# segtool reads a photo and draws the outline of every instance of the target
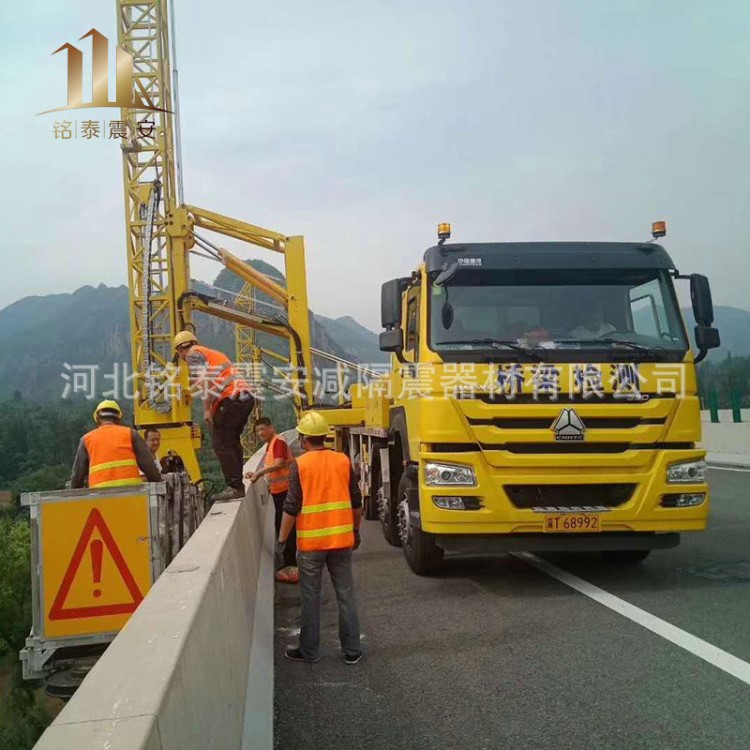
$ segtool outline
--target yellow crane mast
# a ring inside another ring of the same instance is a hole
[[[189,286],[188,248],[184,232],[174,232],[177,213],[185,221],[184,212],[178,212],[175,181],[175,165],[168,27],[165,16],[166,6],[159,0],[117,0],[118,44],[133,57],[132,89],[155,110],[123,109],[121,119],[127,123],[130,138],[122,147],[131,332],[131,352],[134,372],[135,422],[140,427],[155,425],[168,431],[169,446],[183,457],[191,475],[200,476],[195,457],[196,433],[192,428],[191,406],[187,400],[174,397],[165,386],[164,377],[172,360],[171,339],[180,327],[177,317],[177,302]],[[157,378],[159,372],[164,373],[161,384]]]
[[[157,426],[162,430],[164,447],[182,455],[193,482],[202,478],[194,450],[200,445],[200,432],[192,420],[191,400],[186,372],[175,373],[171,340],[178,330],[192,327],[191,312],[197,310],[288,339],[292,377],[301,403],[313,404],[313,392],[304,246],[302,236],[288,236],[189,205],[182,198],[175,146],[177,102],[170,63],[169,10],[167,0],[117,0],[118,44],[133,57],[132,90],[144,108],[121,110],[130,136],[122,148],[134,391],[134,414],[136,427]],[[280,303],[284,314],[269,316],[243,310],[190,290],[189,252],[207,254]],[[285,289],[248,266],[230,252],[196,232],[196,228],[216,233],[283,255],[287,285]]]

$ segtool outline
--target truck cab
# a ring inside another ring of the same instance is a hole
[[[651,549],[677,546],[681,533],[705,529],[709,510],[709,491],[705,475],[705,452],[697,446],[701,436],[695,365],[718,342],[708,281],[704,276],[681,276],[664,247],[653,243],[487,243],[445,244],[444,240],[424,253],[423,261],[412,275],[383,284],[381,349],[394,355],[387,393],[368,391],[370,429],[382,428],[383,443],[373,445],[370,475],[384,534],[392,544],[402,546],[408,564],[419,574],[437,570],[445,552],[597,550],[622,563],[642,560]],[[694,356],[677,300],[674,279],[689,279],[696,323]]]

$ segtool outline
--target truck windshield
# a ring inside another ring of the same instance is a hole
[[[666,272],[654,269],[585,271],[502,271],[467,269],[459,271],[445,286],[432,285],[430,299],[430,347],[446,359],[464,359],[476,350],[491,351],[491,359],[518,357],[517,348],[501,346],[503,342],[532,349],[552,361],[573,361],[589,359],[600,352],[611,360],[615,352],[618,359],[645,358],[678,361],[683,357],[688,347],[671,279]]]

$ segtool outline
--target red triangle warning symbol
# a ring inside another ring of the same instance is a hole
[[[131,572],[123,555],[99,510],[93,508],[88,517],[49,613],[49,620],[61,620],[113,615],[133,613],[142,600],[143,596]],[[108,551],[131,597],[129,601],[85,607],[66,607],[65,603],[95,531],[101,537],[99,558],[104,548]]]

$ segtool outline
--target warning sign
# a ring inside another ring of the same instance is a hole
[[[73,499],[44,504],[41,509],[41,552],[44,616],[44,635],[49,638],[118,632],[143,599],[152,582],[148,497],[144,495],[90,499]]]

